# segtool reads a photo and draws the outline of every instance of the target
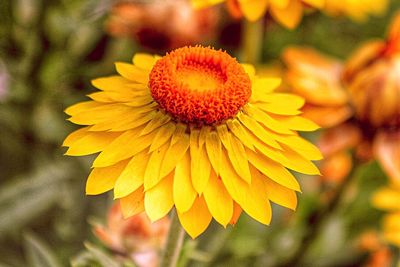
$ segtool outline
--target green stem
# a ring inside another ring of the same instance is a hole
[[[162,258],[160,266],[163,267],[176,267],[178,261],[182,246],[185,234],[184,230],[180,224],[178,217],[175,210],[173,210],[171,216],[171,223],[168,235],[167,241]]]
[[[261,59],[263,39],[264,39],[264,19],[262,18],[254,22],[251,22],[247,20],[244,20],[243,29],[244,33],[243,36],[242,47],[241,60],[246,63],[255,64],[259,63]]]

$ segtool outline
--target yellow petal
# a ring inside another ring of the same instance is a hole
[[[98,78],[91,81],[92,85],[101,90],[106,91],[117,91],[121,89],[119,88],[124,88],[129,87],[132,83],[133,82],[129,80],[117,75],[113,75],[115,76],[110,76],[106,77]]]
[[[257,103],[256,106],[262,110],[269,113],[280,115],[297,115],[301,114],[301,111],[292,107],[286,106],[282,103],[276,102],[278,103]]]
[[[256,107],[255,105],[247,104],[243,109],[249,117],[251,117],[262,124],[269,129],[278,133],[285,134],[295,134],[290,130],[288,128],[288,126],[280,122],[275,120],[270,116],[266,113]],[[240,114],[243,115],[245,114]]]
[[[210,134],[211,130],[211,127],[207,126],[203,126],[200,130],[199,139],[199,146],[203,146],[204,145],[206,141],[206,137]]]
[[[321,175],[319,170],[318,169],[311,161],[306,159],[297,153],[287,146],[282,144],[282,146],[285,150],[283,154],[287,160],[281,163],[286,167],[290,169],[304,174],[313,175]]]
[[[140,107],[148,104],[155,103],[154,100],[151,95],[143,95],[145,96],[141,96],[135,97],[136,98],[129,100],[131,101],[124,103],[128,106],[135,107]]]
[[[283,162],[288,159],[283,156],[282,151],[283,150],[278,150],[271,147],[267,145],[258,138],[252,134],[250,133],[247,135],[249,136],[249,140],[253,143],[256,149],[251,151],[256,152],[258,152],[262,154],[272,160],[278,163]]]
[[[400,211],[400,191],[396,190],[392,188],[388,188],[384,187],[375,192],[372,199],[372,202],[374,206],[380,209],[387,210],[396,210]]]
[[[142,114],[137,116],[138,117],[131,116],[129,121],[128,121],[124,123],[122,121],[117,125],[116,125],[109,130],[114,131],[123,131],[130,130],[143,125],[150,121],[152,119],[153,119],[156,113],[157,112],[153,111],[146,114]]]
[[[166,153],[162,163],[160,172],[161,176],[164,176],[168,174],[175,169],[176,166],[185,154],[189,147],[190,142],[189,138],[190,139],[188,134],[184,134],[176,143],[172,144],[172,141]]]
[[[174,122],[170,122],[172,123],[169,123],[158,129],[157,134],[156,134],[149,150],[149,152],[151,152],[157,149],[162,145],[166,143],[172,136],[176,129],[176,125]]]
[[[280,78],[263,77],[261,78],[257,78],[253,81],[252,88],[252,94],[251,98],[255,101],[257,101],[263,98],[268,95],[272,92],[277,88],[279,87],[282,81]]]
[[[268,4],[268,0],[238,0],[241,9],[245,17],[250,21],[255,21],[261,18],[265,13],[267,9]]]
[[[259,100],[263,102],[257,104],[257,108],[258,107],[268,112],[276,114],[287,115],[297,115],[301,113],[299,110],[304,104],[305,102],[304,98],[296,95],[291,94],[279,93],[273,93],[269,94],[266,94]]]
[[[217,133],[215,131],[211,131],[206,137],[206,148],[208,157],[211,164],[213,168],[218,176],[219,172],[221,164],[221,153],[222,145]]]
[[[280,145],[278,144],[264,128],[264,127],[259,124],[256,120],[244,114],[239,114],[238,117],[239,119],[243,124],[251,132],[261,140],[268,145],[274,148],[281,149]]]
[[[99,152],[103,150],[112,142],[121,135],[121,133],[99,132],[86,132],[84,136],[80,138],[71,144],[65,155],[76,156],[88,155]]]
[[[120,88],[118,91],[106,91],[104,92],[107,96],[109,98],[115,102],[128,103],[133,103],[137,102],[136,100],[141,98],[148,97],[150,96],[150,92],[148,88],[143,85],[139,85],[142,87],[140,88],[138,84],[137,88],[133,88],[133,86],[125,87]]]
[[[244,64],[242,63],[241,65],[247,74],[249,75],[250,79],[253,79],[254,75],[255,77],[256,71],[256,70],[254,66],[250,64]]]
[[[248,183],[252,182],[251,181],[251,177],[250,170],[249,168],[247,155],[244,147],[240,141],[234,136],[233,136],[229,133],[228,137],[230,141],[231,145],[231,149],[227,149],[229,158],[235,170],[239,175],[239,176]]]
[[[260,153],[256,153],[250,150],[246,150],[250,163],[261,172],[274,181],[288,188],[293,190],[300,191],[300,186],[298,182],[292,174],[280,164],[273,161],[266,157]]]
[[[177,212],[181,224],[188,234],[194,239],[199,235],[206,230],[211,221],[212,217],[208,209],[205,201],[203,197],[198,197],[194,202],[192,207],[188,211],[183,213]]]
[[[199,146],[199,139],[200,131],[191,129],[190,138],[190,146],[191,168],[191,174],[193,186],[198,194],[202,194],[204,189],[208,182],[210,176],[211,168],[211,164],[208,158],[208,156],[204,145]]]
[[[242,209],[238,203],[234,202],[233,208],[233,212],[231,220],[229,223],[233,225],[235,225],[237,222],[242,212]]]
[[[117,121],[113,116],[104,121],[97,123],[90,128],[90,131],[123,131],[135,128],[144,124],[149,121],[154,117],[155,111],[149,112],[154,108],[146,106],[139,109],[135,108],[132,108],[132,111],[128,113],[124,117],[120,117]]]
[[[133,157],[129,162],[118,178],[115,184],[114,189],[114,198],[119,198],[124,197],[131,193],[143,185],[145,171],[150,155],[143,151]]]
[[[288,6],[289,2],[289,0],[270,0],[271,6],[276,6],[278,8],[283,9],[281,8],[286,8]]]
[[[130,107],[123,104],[115,103],[111,104],[108,104],[84,110],[80,112],[76,113],[70,118],[68,120],[76,124],[83,125],[92,125],[112,120],[116,118],[119,118],[133,114],[134,116],[134,110]]]
[[[183,138],[184,138],[187,129],[187,125],[183,123],[177,123],[175,131],[173,135],[172,136],[171,144],[174,144]]]
[[[221,124],[216,127],[218,135],[221,141],[225,148],[229,151],[231,148],[231,142],[229,138],[230,133],[229,132],[227,127],[225,124]]]
[[[272,17],[287,28],[292,29],[296,28],[302,19],[303,11],[302,3],[300,1],[296,0],[290,0],[289,6],[288,4],[287,7],[282,9],[272,6],[270,10]]]
[[[155,134],[154,132],[148,134],[144,136],[138,136],[140,129],[136,129],[134,130],[128,130],[118,137],[105,148],[99,155],[93,163],[93,167],[103,167],[111,165],[115,163],[124,159],[129,158],[135,155],[145,149],[149,147],[151,143],[154,138]]]
[[[190,169],[190,156],[188,151],[183,157],[176,167],[175,172],[173,186],[173,195],[175,206],[178,211],[182,213],[188,211],[192,206],[197,194],[193,187],[191,180]]]
[[[103,103],[98,103],[94,101],[84,101],[86,102],[81,102],[73,105],[67,108],[64,112],[68,115],[72,116],[78,113],[83,112],[87,110],[91,110],[91,109],[100,107],[104,105]]]
[[[160,172],[161,167],[167,150],[169,146],[169,143],[166,143],[163,145],[158,149],[152,152],[148,162],[144,176],[144,187],[146,191],[155,186],[165,175],[161,175]]]
[[[210,212],[217,222],[218,222],[225,227],[231,220],[233,213],[233,202],[232,198],[229,194],[222,182],[220,178],[219,179],[213,171],[207,186],[204,191],[204,197]]]
[[[144,135],[149,133],[162,126],[167,123],[171,120],[171,118],[170,116],[165,114],[162,112],[158,112],[154,117],[145,127],[140,134],[140,135]]]
[[[260,173],[258,170],[253,167],[252,166],[251,171],[253,176],[257,176],[263,181],[267,195],[268,199],[269,199],[273,202],[282,206],[295,210],[297,205],[297,197],[295,191],[292,190],[275,182],[269,178]]]
[[[214,5],[224,2],[226,0],[191,0],[191,2],[194,8],[197,9],[203,8]]]
[[[299,131],[314,131],[320,128],[317,124],[310,120],[306,118],[299,116],[283,116],[275,115],[271,114],[271,117],[276,120],[281,122],[287,125],[289,129]]]
[[[323,8],[325,4],[325,0],[301,0],[305,3],[311,6],[316,8],[321,9]]]
[[[149,71],[152,69],[157,60],[153,55],[151,55],[143,53],[136,53],[133,58],[132,61],[134,65],[142,69]]]
[[[173,197],[173,172],[171,174],[164,178],[155,186],[149,190],[145,194],[145,209],[147,214],[152,222],[153,222],[167,215],[169,211],[170,211],[174,204]]]
[[[71,146],[74,143],[78,140],[82,138],[87,134],[89,127],[85,127],[80,129],[79,129],[69,134],[65,139],[62,145],[62,146],[67,147]]]
[[[135,215],[139,213],[144,211],[144,196],[143,187],[139,187],[138,189],[126,196],[120,199],[120,205],[122,213],[124,218],[127,218]]]
[[[272,211],[270,203],[267,197],[267,194],[263,183],[259,177],[255,176],[252,180],[251,184],[247,186],[246,191],[246,196],[241,206],[246,213],[253,218],[263,224],[269,225],[272,217]]]
[[[247,132],[240,122],[238,120],[234,119],[232,120],[228,120],[226,123],[230,130],[242,143],[244,145],[248,148],[254,151],[255,151],[254,145],[253,144],[249,139]]]
[[[306,140],[299,136],[278,136],[277,134],[276,138],[279,142],[285,144],[303,157],[309,160],[319,160],[323,158],[323,157],[320,151],[317,147]]]
[[[271,217],[272,213],[265,189],[261,181],[256,177],[252,177],[252,183],[250,184],[245,183],[236,173],[233,168],[227,157],[225,150],[222,159],[222,163],[225,168],[221,168],[221,178],[227,190],[232,197],[241,207],[247,213],[252,217],[258,221],[265,224],[269,224]]]
[[[93,100],[97,102],[110,103],[114,102],[114,100],[109,97],[105,92],[97,92],[93,93],[86,95]]]
[[[106,192],[110,190],[114,187],[115,182],[129,161],[125,160],[111,166],[103,168],[94,168],[90,174],[87,180],[86,187],[86,195],[95,195],[100,194]]]
[[[125,78],[130,80],[136,82],[143,84],[148,84],[149,74],[149,72],[141,69],[131,64],[119,62],[115,63],[117,71],[120,74]]]

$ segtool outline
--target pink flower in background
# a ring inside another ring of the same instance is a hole
[[[170,223],[169,219],[165,217],[154,223],[152,223],[144,212],[126,219],[123,218],[119,204],[115,204],[109,211],[106,225],[95,224],[93,228],[94,234],[108,247],[117,254],[118,254],[130,257],[139,267],[154,267],[158,265],[159,261],[159,252],[165,243]]]

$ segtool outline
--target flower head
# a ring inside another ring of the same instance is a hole
[[[110,15],[106,23],[106,29],[109,34],[116,37],[126,37],[133,38],[143,46],[154,51],[165,51],[183,46],[206,41],[212,39],[217,25],[217,14],[218,10],[210,8],[199,10],[193,10],[190,4],[187,0],[177,0],[171,1],[157,0],[147,1],[120,1],[113,5]]]
[[[361,159],[377,159],[385,171],[392,179],[400,181],[400,81],[400,32],[400,15],[397,15],[389,31],[388,39],[370,42],[355,51],[346,63],[331,59],[312,50],[301,48],[290,48],[285,51],[283,57],[288,67],[286,78],[291,88],[307,100],[303,110],[305,116],[329,129],[323,133],[320,142],[320,148],[326,158],[346,149],[356,148],[357,156]],[[330,166],[346,166],[338,161]],[[336,170],[336,174],[341,172]]]
[[[249,0],[191,0],[194,6],[195,7],[200,8],[224,2],[226,2],[229,10],[233,17],[238,17],[242,16],[251,21],[255,21],[259,19],[268,12],[277,22],[290,29],[296,28],[300,22],[304,14],[310,9],[317,9],[334,16],[343,15],[347,16],[357,21],[362,21],[366,19],[369,14],[380,15],[386,10],[388,4],[388,0],[347,0],[343,1],[331,0]]]
[[[121,210],[120,205],[114,204],[108,212],[107,221],[106,225],[95,224],[93,227],[94,234],[108,247],[119,254],[132,258],[139,267],[153,267],[158,266],[158,255],[166,240],[168,230],[170,223],[169,219],[165,217],[158,221],[152,224],[148,218],[144,213],[138,214],[127,219],[124,219]]]
[[[66,154],[76,156],[101,152],[94,161],[92,171],[88,178],[86,190],[87,194],[99,194],[113,189],[115,198],[120,200],[122,211],[126,217],[145,211],[153,222],[162,218],[175,206],[182,225],[193,238],[203,232],[213,218],[223,226],[236,222],[242,210],[261,223],[269,224],[271,217],[270,201],[292,209],[296,207],[296,191],[301,191],[298,182],[288,169],[307,174],[320,174],[312,161],[322,158],[319,150],[298,135],[296,130],[314,131],[318,126],[300,115],[299,109],[304,103],[303,99],[295,95],[272,92],[280,83],[279,79],[257,77],[253,66],[241,64],[224,52],[198,46],[181,48],[161,57],[137,53],[133,58],[133,64],[116,63],[116,68],[120,75],[96,79],[92,83],[102,91],[88,95],[92,100],[74,105],[66,110],[71,122],[87,126],[68,135],[63,145],[69,147]]]

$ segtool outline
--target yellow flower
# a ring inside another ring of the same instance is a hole
[[[191,0],[195,8],[200,8],[221,3],[222,2],[226,2],[230,11],[234,10],[233,14],[237,14],[239,9],[245,18],[251,21],[255,21],[262,17],[267,11],[277,22],[290,29],[295,29],[300,22],[305,11],[310,8],[320,10],[330,15],[345,15],[357,21],[362,21],[366,19],[369,14],[380,15],[386,10],[388,4],[388,0],[346,0],[342,1],[332,0]],[[231,8],[235,6],[238,8]]]
[[[385,239],[392,244],[400,247],[400,183],[397,183],[390,186],[379,189],[373,196],[372,203],[376,208],[389,212],[389,214],[385,215],[383,219],[383,234]]]
[[[225,52],[197,46],[177,49],[163,57],[137,53],[133,58],[133,64],[116,63],[116,69],[120,75],[95,79],[92,84],[102,91],[88,95],[92,100],[74,105],[65,110],[71,122],[87,126],[72,133],[66,139],[63,145],[69,147],[66,155],[79,156],[100,152],[93,164],[93,169],[87,181],[86,193],[90,195],[100,194],[113,189],[115,198],[120,200],[122,211],[126,217],[145,211],[152,221],[160,220],[175,206],[180,222],[189,235],[195,238],[206,229],[212,218],[225,227],[236,222],[242,210],[261,223],[269,225],[271,218],[271,201],[294,210],[297,204],[296,191],[301,191],[298,182],[288,169],[311,175],[320,174],[311,160],[322,159],[319,150],[298,135],[296,130],[312,131],[318,128],[316,124],[300,116],[300,109],[304,102],[302,98],[294,95],[272,92],[280,83],[280,79],[257,77],[253,66],[240,64]]]
[[[366,20],[370,14],[375,15],[382,15],[386,10],[389,4],[389,0],[344,0],[340,1],[334,0],[325,0],[325,4],[324,9],[327,14],[335,16],[342,15],[349,17],[355,21],[362,22]]]
[[[233,11],[232,7],[236,6],[235,11],[239,10],[244,17],[250,21],[255,21],[261,18],[268,11],[275,20],[284,26],[290,29],[294,29],[300,22],[304,12],[307,7],[318,8],[322,8],[324,4],[324,0],[191,0],[195,8],[200,8],[224,2],[226,2],[230,10]],[[233,12],[234,14],[238,12]]]

